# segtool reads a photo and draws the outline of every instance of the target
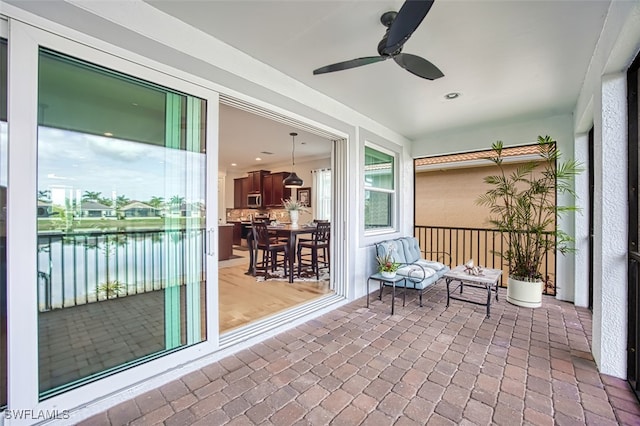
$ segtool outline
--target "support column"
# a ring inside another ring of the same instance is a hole
[[[595,111],[594,166],[595,183],[594,198],[594,223],[596,231],[594,238],[594,296],[593,319],[593,353],[601,373],[607,374],[622,378],[626,377],[627,305],[627,259],[626,255],[628,234],[627,199],[627,127],[626,76],[623,72],[604,76],[600,93],[596,93]]]

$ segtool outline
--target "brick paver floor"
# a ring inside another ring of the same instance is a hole
[[[426,294],[424,307],[419,308],[415,294],[408,294],[406,307],[396,304],[395,315],[390,316],[390,294],[378,299],[367,309],[363,298],[128,401],[84,421],[82,425],[253,425],[393,425],[521,425],[640,425],[640,405],[625,381],[598,373],[590,351],[591,315],[588,310],[545,296],[542,308],[536,310],[515,307],[505,301],[504,289],[500,290],[501,301],[492,304],[491,318],[486,319],[484,307],[458,301],[445,308],[446,290],[441,282]]]

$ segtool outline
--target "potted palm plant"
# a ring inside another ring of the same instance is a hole
[[[537,146],[538,161],[532,161],[518,167],[516,171],[509,174],[504,170],[503,144],[500,140],[492,144],[492,156],[488,159],[497,166],[497,174],[486,176],[483,181],[492,187],[477,199],[477,204],[490,207],[490,222],[505,238],[505,249],[495,253],[503,258],[508,267],[509,275],[507,291],[507,300],[515,305],[534,308],[541,306],[544,281],[548,278],[542,275],[541,268],[546,252],[552,249],[564,255],[574,250],[573,239],[556,225],[556,221],[564,214],[578,210],[574,205],[562,206],[557,204],[555,196],[563,194],[575,195],[571,185],[573,178],[583,170],[580,164],[574,160],[560,162],[561,153],[558,151],[555,140],[548,136],[539,136]]]

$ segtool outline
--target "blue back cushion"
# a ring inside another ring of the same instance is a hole
[[[407,237],[401,239],[403,245],[405,257],[407,263],[413,263],[417,261],[421,258],[421,252],[418,243],[417,239],[413,237]]]
[[[385,256],[389,251],[395,262],[404,263],[408,263],[405,257],[404,248],[401,240],[390,240],[382,242],[376,245],[377,255],[381,257]]]

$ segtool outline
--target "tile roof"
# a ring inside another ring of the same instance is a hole
[[[474,152],[439,156],[416,159],[415,162],[415,167],[419,166],[458,162],[485,159],[489,157],[492,151],[480,151]],[[505,148],[502,152],[504,157],[508,157],[537,154],[538,150],[538,145],[529,145],[527,146],[509,148]]]

